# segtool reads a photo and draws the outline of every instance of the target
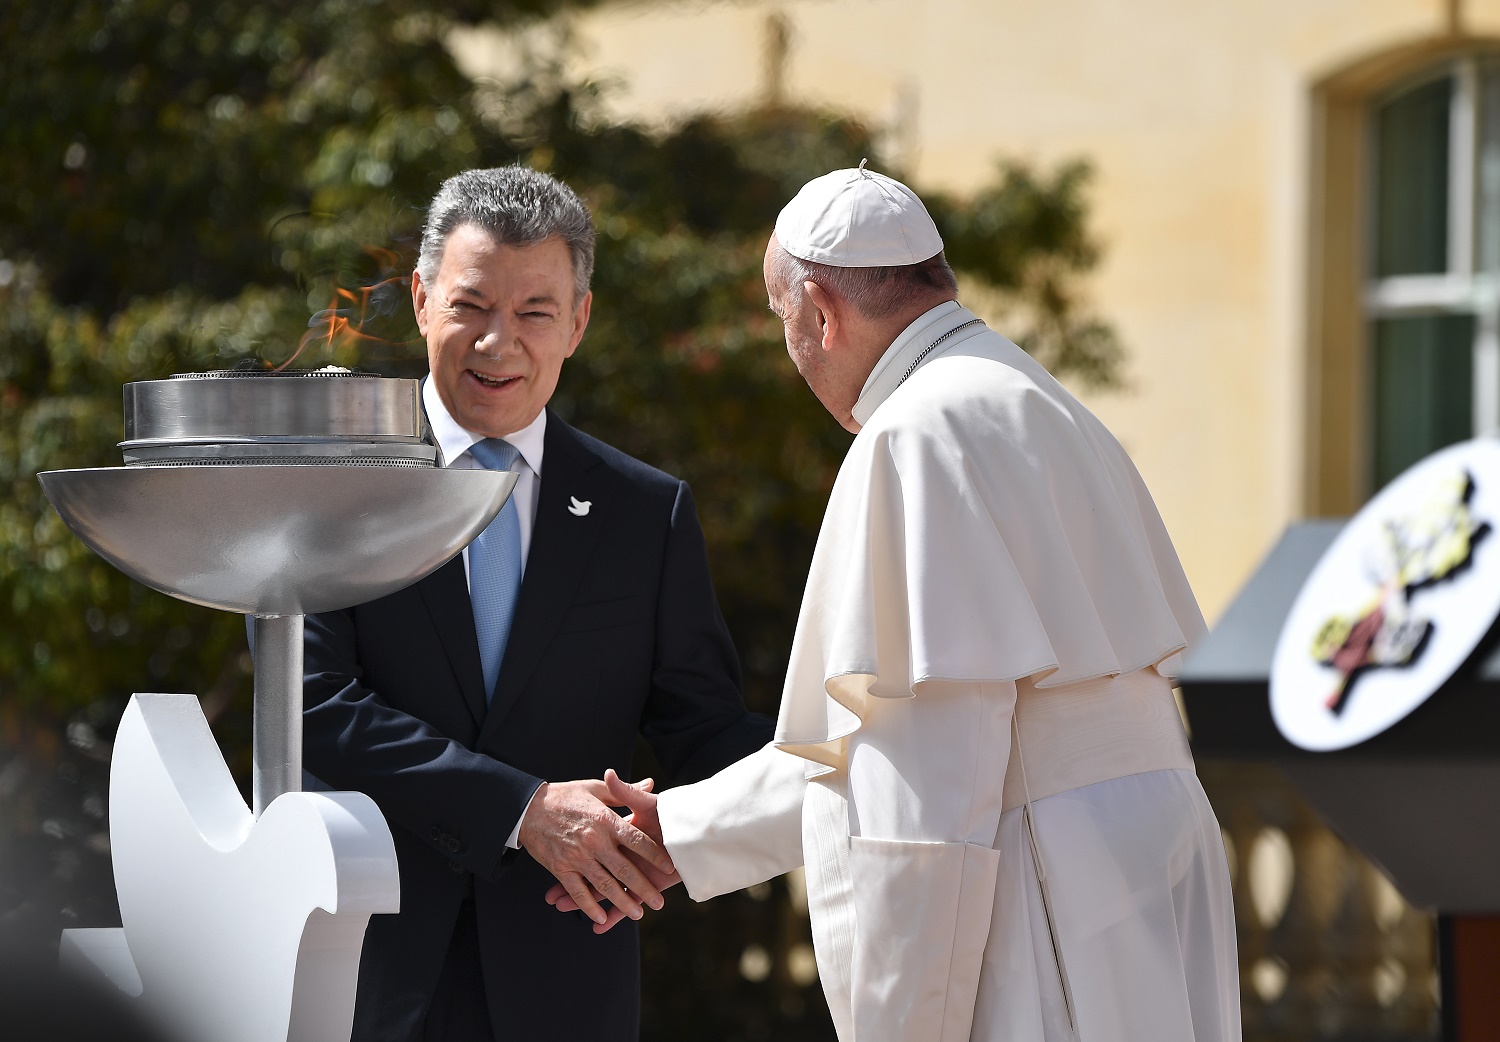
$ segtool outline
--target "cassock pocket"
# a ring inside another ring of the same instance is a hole
[[[858,1042],[917,1039],[939,1042],[964,1042],[970,1037],[985,946],[988,938],[1001,853],[975,844],[897,841],[852,837],[850,862],[856,929],[852,976],[853,1033]]]

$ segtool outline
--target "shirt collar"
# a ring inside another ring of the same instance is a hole
[[[919,367],[946,350],[950,343],[943,344],[942,349],[935,352],[928,350],[935,340],[974,318],[973,314],[955,300],[949,300],[922,314],[903,331],[883,354],[868,377],[852,410],[853,419],[864,426],[875,411],[907,377],[909,371]]]
[[[429,422],[447,465],[451,465],[487,436],[469,431],[458,424],[451,416],[443,404],[430,376],[423,381],[422,395]],[[544,445],[547,413],[545,407],[532,422],[520,430],[506,435],[502,439],[517,449],[521,457],[534,474],[540,478]]]

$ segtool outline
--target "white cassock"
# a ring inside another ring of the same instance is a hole
[[[1156,509],[1125,451],[1103,425],[1024,352],[952,301],[924,314],[885,352],[853,413],[863,425],[837,477],[816,549],[794,641],[775,743],[708,779],[661,795],[664,841],[693,899],[704,900],[806,865],[809,906],[820,976],[841,1041],[1224,1042],[1240,1039],[1236,949],[1230,889],[1220,831],[1197,778],[1170,687],[1182,651],[1204,633],[1204,623]]]

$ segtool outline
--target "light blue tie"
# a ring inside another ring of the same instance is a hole
[[[513,494],[497,515],[469,546],[469,571],[471,600],[480,653],[486,702],[492,700],[514,614],[522,571],[519,515]],[[487,439],[471,446],[469,454],[487,470],[510,471],[520,452],[502,439]]]

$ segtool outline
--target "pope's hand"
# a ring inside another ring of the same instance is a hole
[[[607,782],[589,780],[543,784],[527,810],[519,835],[520,846],[559,880],[559,886],[573,903],[571,907],[583,910],[599,927],[609,928],[622,914],[638,920],[643,913],[642,902],[657,910],[664,904],[659,887],[651,880],[672,877],[675,871],[669,858],[656,840],[611,809],[613,804],[629,802],[614,799]],[[649,794],[649,783],[643,788],[625,784],[615,777],[616,785],[635,794]],[[600,904],[601,897],[615,906],[608,913]]]
[[[604,782],[611,806],[623,806],[632,811],[627,820],[636,828],[643,832],[657,845],[664,847],[658,809],[659,796],[653,792],[654,784],[650,778],[635,784],[625,783],[613,769],[606,769]]]
[[[657,796],[651,792],[652,785],[649,780],[633,785],[623,782],[613,770],[607,770],[604,783],[610,803],[631,809],[629,823],[647,835],[657,844],[661,845],[661,833],[657,807]],[[597,908],[607,897],[613,904],[602,921],[580,902],[570,888],[560,883],[549,890],[545,899],[560,911],[573,911],[582,908],[595,920],[593,931],[601,936],[629,914],[629,910],[592,887],[586,896]],[[675,870],[665,871],[632,855],[636,866],[649,880],[658,893],[682,880]],[[658,902],[653,908],[662,907]]]

